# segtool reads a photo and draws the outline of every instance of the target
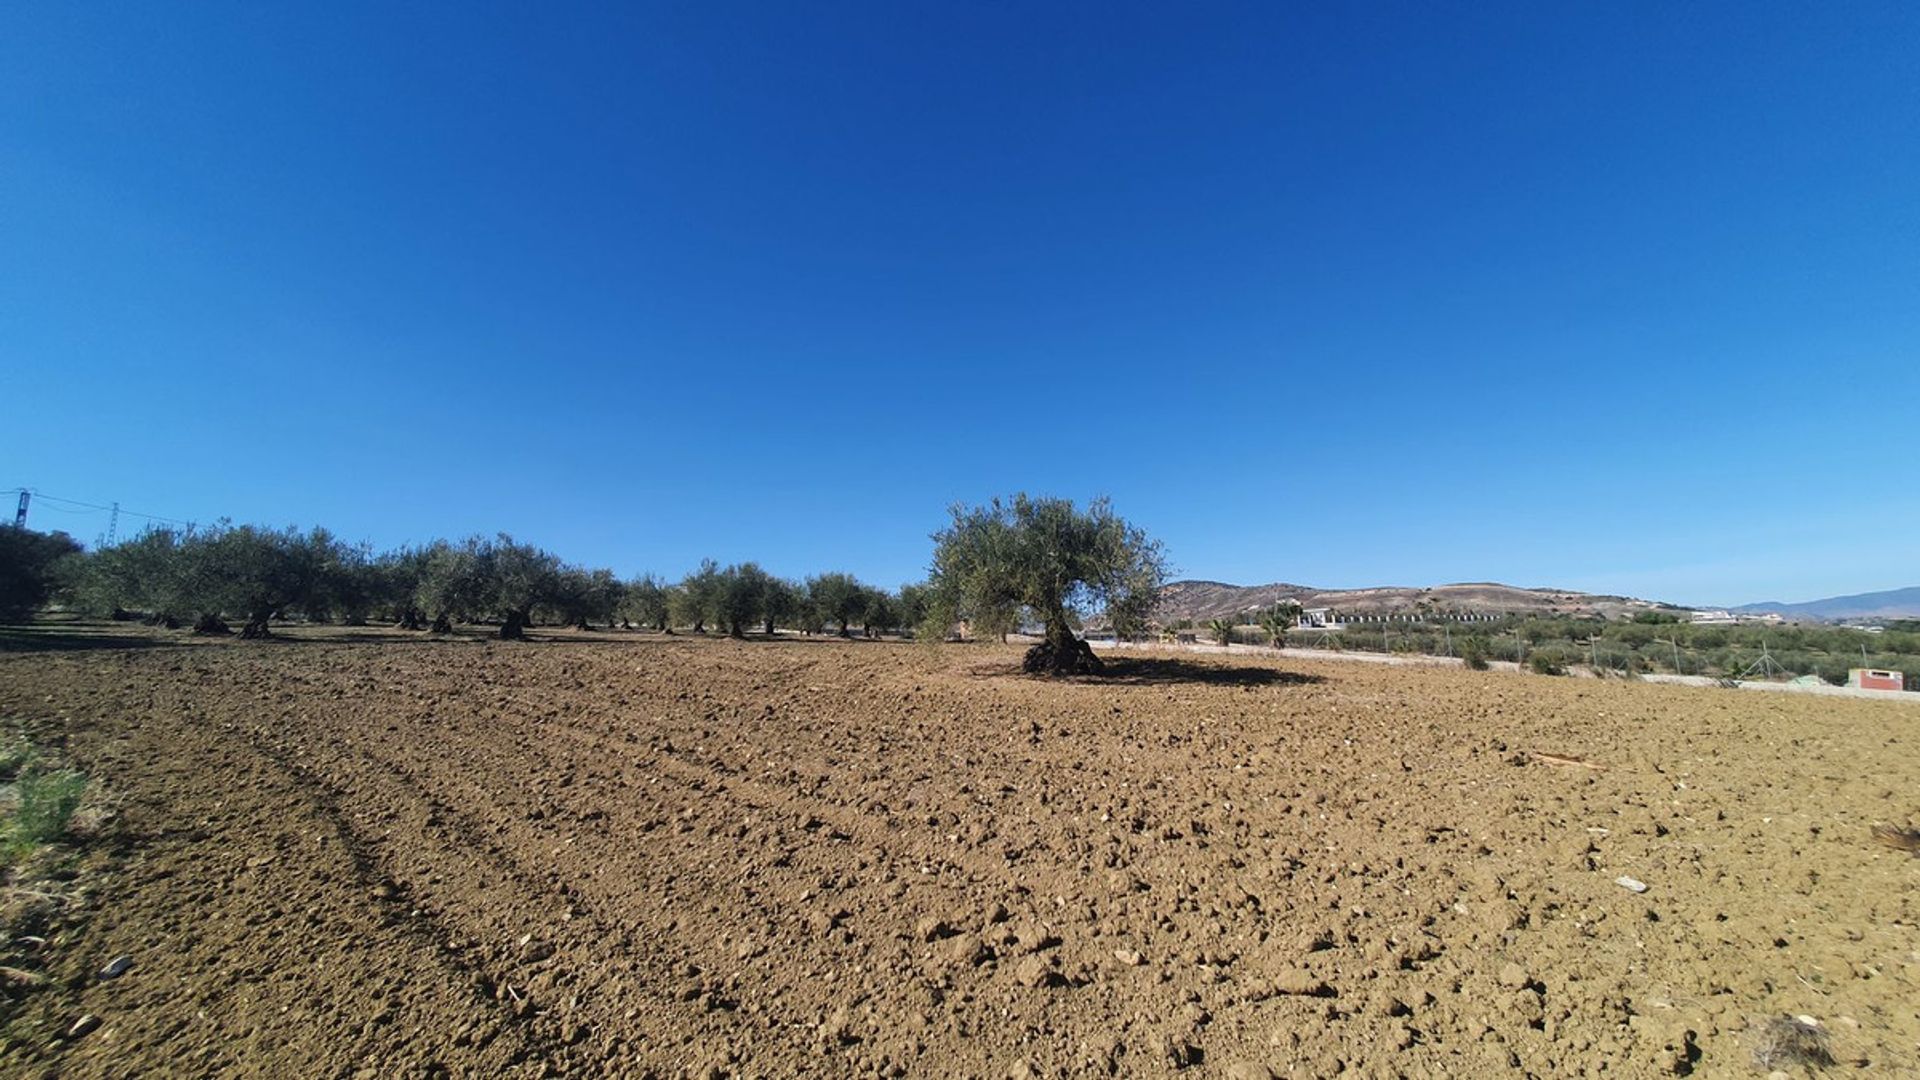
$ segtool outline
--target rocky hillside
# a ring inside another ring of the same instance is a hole
[[[1351,614],[1413,613],[1422,611],[1488,614],[1574,614],[1622,617],[1637,611],[1665,607],[1650,601],[1561,590],[1523,588],[1494,583],[1458,583],[1425,588],[1381,587],[1358,589],[1323,589],[1288,583],[1240,586],[1208,581],[1178,581],[1164,587],[1159,615],[1163,619],[1189,618],[1198,621],[1231,616],[1269,606],[1282,599],[1294,599],[1306,607],[1327,607]]]

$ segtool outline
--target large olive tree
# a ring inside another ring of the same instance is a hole
[[[338,563],[343,545],[322,528],[304,532],[292,528],[274,529],[250,525],[231,526],[224,522],[187,540],[179,550],[194,569],[196,599],[206,625],[205,615],[234,614],[244,615],[243,638],[271,637],[270,621],[289,608],[304,608],[313,602],[324,586],[329,565]]]
[[[1045,640],[1028,651],[1025,662],[1028,671],[1060,674],[1100,670],[1100,661],[1074,631],[1078,615],[1102,608],[1116,624],[1138,625],[1153,608],[1168,571],[1161,545],[1118,516],[1104,497],[1080,511],[1070,500],[1018,495],[1007,501],[996,499],[983,507],[954,506],[950,526],[933,535],[936,545],[928,588],[930,593],[927,629],[940,636],[957,621],[1004,627],[1010,614],[1024,610],[1044,625]]]
[[[841,637],[850,637],[850,624],[864,615],[867,602],[867,589],[851,574],[840,572],[828,572],[807,579],[806,586],[809,601],[822,620],[837,623]]]
[[[424,550],[413,605],[431,621],[431,630],[438,634],[451,633],[453,621],[478,618],[486,605],[487,584],[484,577],[481,555],[485,542],[476,536],[459,543],[437,540]]]
[[[714,603],[715,621],[730,637],[743,638],[748,625],[765,617],[767,592],[774,579],[754,562],[729,566],[719,573]]]
[[[646,574],[625,583],[620,609],[622,617],[640,625],[661,632],[668,631],[670,618],[669,589],[653,574]]]
[[[766,584],[761,614],[763,618],[765,633],[769,636],[774,635],[780,625],[792,625],[802,618],[806,598],[801,586],[792,581],[777,577],[770,577]]]
[[[510,640],[524,639],[525,629],[532,624],[532,612],[536,605],[548,603],[557,592],[562,565],[558,556],[532,545],[516,541],[508,534],[500,533],[495,541],[481,548],[482,575],[489,588],[492,608],[502,616],[502,625],[497,636]]]

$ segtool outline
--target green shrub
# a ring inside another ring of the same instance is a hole
[[[65,833],[80,803],[87,784],[86,776],[76,771],[60,771],[22,775],[15,785],[18,803],[11,829],[13,843],[24,846],[35,846],[53,841]]]
[[[1477,637],[1468,637],[1461,644],[1461,658],[1468,669],[1479,671],[1488,670],[1489,664],[1486,653],[1485,643]]]
[[[16,735],[0,739],[0,781],[10,781],[29,767],[36,757],[36,751],[32,744],[22,736]]]

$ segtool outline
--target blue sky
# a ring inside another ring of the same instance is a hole
[[[1338,585],[1498,579],[1706,602],[1803,598],[1920,583],[1920,492],[1911,479],[1920,349],[1920,10],[1906,4],[806,5],[210,5],[12,5],[0,18],[0,483],[186,519],[322,524],[381,545],[504,529],[585,563],[679,575],[705,554],[794,574],[839,567],[888,585],[920,576],[947,505],[1017,491],[1112,499],[1193,577]],[[94,538],[106,521],[46,505],[32,523]]]

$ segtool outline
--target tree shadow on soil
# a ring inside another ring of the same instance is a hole
[[[1064,676],[1026,675],[1017,664],[1010,666],[997,664],[974,667],[973,674],[984,676],[1015,676],[1066,684],[1097,686],[1107,685],[1144,686],[1187,684],[1248,687],[1307,685],[1325,682],[1323,676],[1258,666],[1237,666],[1158,657],[1121,657],[1103,656],[1103,670],[1096,674]]]
[[[133,650],[163,647],[176,647],[178,643],[150,635],[92,632],[83,628],[54,628],[16,625],[0,627],[0,653],[73,652],[80,651]]]
[[[1099,674],[1076,677],[1070,681],[1099,684],[1150,685],[1185,683],[1231,686],[1307,685],[1324,682],[1323,676],[1260,666],[1231,666],[1168,658],[1134,657],[1117,658],[1107,657]]]

